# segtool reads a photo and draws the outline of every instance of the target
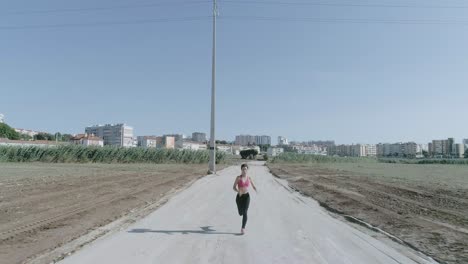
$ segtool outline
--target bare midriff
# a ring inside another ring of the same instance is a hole
[[[244,194],[247,193],[248,193],[248,187],[238,187],[239,192],[238,190],[238,192],[239,196]]]

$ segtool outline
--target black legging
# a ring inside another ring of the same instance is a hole
[[[249,207],[250,199],[249,193],[246,193],[240,196],[239,195],[238,193],[236,197],[236,202],[238,209],[238,211],[239,215],[243,216],[242,223],[242,228],[245,228],[245,226],[247,222],[247,212]]]

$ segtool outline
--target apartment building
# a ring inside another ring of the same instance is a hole
[[[185,136],[182,134],[165,134],[164,136],[163,134],[163,139],[166,145],[166,148],[175,148],[182,149]],[[173,145],[172,143],[173,147],[171,147],[171,143],[172,139],[171,139],[172,137],[174,142]]]
[[[453,150],[454,146],[454,140],[453,138],[449,138],[446,140],[432,140],[432,141],[429,145],[429,155],[433,157],[440,157],[438,158],[447,157],[451,157],[454,152]]]
[[[235,139],[235,144],[238,145],[244,146],[253,145],[271,145],[271,137],[269,136],[263,135],[259,136],[259,135],[254,136],[250,135],[237,135]]]
[[[199,132],[196,132],[192,133],[192,141],[197,142],[203,142],[201,143],[207,142],[207,137],[205,133]]]
[[[85,128],[85,134],[92,134],[103,139],[105,145],[127,147],[135,147],[134,141],[133,128],[124,124],[108,124],[104,125],[96,125]]]
[[[326,151],[327,155],[347,156],[356,157],[376,156],[377,154],[377,146],[374,144],[357,144],[347,145],[341,144],[343,145],[331,145],[326,148]]]
[[[386,157],[392,156],[399,157],[415,157],[420,154],[421,154],[422,150],[422,147],[414,142],[409,142],[403,143],[399,142],[401,143],[391,143],[393,144],[385,143],[381,143],[377,144],[377,156]]]
[[[167,135],[165,135],[161,137],[158,137],[157,142],[157,148],[171,149],[175,149],[176,147],[176,143],[175,145],[176,139],[174,136]],[[184,146],[182,145],[181,144],[179,148],[181,148]],[[183,143],[183,139],[181,139],[182,141]]]

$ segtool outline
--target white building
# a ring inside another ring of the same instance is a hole
[[[137,146],[147,148],[157,148],[158,142],[158,137],[154,136],[138,136],[137,139]]]
[[[104,141],[104,145],[116,146],[129,147],[135,147],[134,141],[133,128],[124,124],[107,124],[105,125],[96,125],[85,128],[85,134],[93,134],[98,137],[102,138]]]
[[[364,146],[366,147],[366,156],[370,156],[373,157],[377,156],[377,146],[374,144],[368,144]]]
[[[233,149],[232,145],[217,144],[216,147],[218,151],[223,152],[230,154],[233,154]]]
[[[49,147],[53,147],[61,145],[67,145],[70,143],[51,141],[45,140],[23,141],[25,140],[12,140],[4,138],[0,138],[0,145],[11,146],[22,146],[20,147],[26,146],[30,146]]]
[[[4,123],[4,115],[0,113],[0,123]]]
[[[417,144],[417,153],[422,153],[424,151],[428,151],[428,144]]]
[[[73,144],[87,146],[100,146],[100,147],[104,146],[104,142],[102,138],[97,137],[93,135],[83,134],[78,134],[70,139],[70,140]]]
[[[280,147],[269,147],[267,150],[267,155],[272,157],[277,156],[285,151],[284,150],[284,149]]]
[[[352,150],[351,156],[353,156],[362,157],[367,156],[366,149],[367,151],[366,145],[360,144],[355,144],[357,145],[352,145],[351,152]]]
[[[278,145],[286,145],[290,144],[288,143],[288,139],[284,137],[280,136],[278,136]]]
[[[463,158],[464,156],[465,149],[465,145],[464,144],[460,144],[456,143],[457,144],[453,144],[452,151],[452,157],[459,158]]]
[[[299,154],[322,155],[326,155],[326,147],[314,145],[293,145],[292,148],[294,150]]]
[[[198,142],[186,140],[183,140],[181,144],[181,149],[196,150],[206,150],[207,148],[206,144]]]
[[[29,135],[27,136],[33,137],[38,134],[42,132],[30,130],[18,128],[13,129],[20,134]],[[43,132],[41,133],[46,133],[44,132]]]
[[[462,141],[463,145],[464,143],[465,149],[468,148],[468,139],[463,139]]]

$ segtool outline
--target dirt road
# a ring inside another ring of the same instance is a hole
[[[404,248],[395,249],[333,217],[313,200],[303,196],[289,188],[286,181],[273,177],[261,163],[252,163],[249,172],[253,177],[260,192],[251,192],[251,198],[246,235],[239,235],[241,218],[237,213],[232,185],[235,177],[241,171],[238,166],[226,168],[218,175],[211,175],[200,179],[188,188],[172,198],[164,205],[147,217],[116,233],[109,234],[86,246],[81,250],[63,260],[62,264],[85,263],[267,263],[433,263],[430,259]]]

